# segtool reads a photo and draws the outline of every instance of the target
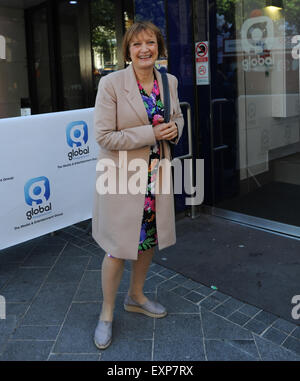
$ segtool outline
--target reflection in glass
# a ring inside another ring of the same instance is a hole
[[[84,104],[82,80],[80,68],[80,49],[79,42],[80,24],[82,15],[80,14],[78,5],[71,5],[67,2],[61,1],[58,8],[59,16],[60,45],[61,57],[61,65],[63,88],[63,106],[64,110],[80,109]]]
[[[51,88],[49,58],[48,35],[47,17],[46,8],[40,8],[34,12],[32,17],[33,39],[34,63],[34,70],[36,81],[36,87],[38,103],[38,113],[46,113],[52,111]]]
[[[226,98],[228,102],[222,107],[222,122],[221,133],[223,141],[232,136],[226,143],[230,149],[215,154],[216,171],[219,175],[222,191],[215,200],[216,206],[235,211],[292,225],[300,226],[300,170],[299,95],[299,41],[297,37],[300,33],[300,4],[299,0],[281,1],[282,7],[270,2],[266,7],[266,0],[217,0],[217,69],[219,81],[217,96]],[[238,174],[238,186],[234,194],[225,193],[230,187],[230,174],[234,171]],[[236,166],[231,168],[225,165],[236,154]],[[229,119],[233,112],[234,120]],[[235,108],[230,110],[232,103]]]
[[[97,91],[99,80],[104,76],[125,66],[124,65],[121,49],[121,44],[124,31],[132,25],[133,21],[133,1],[127,1],[97,0],[92,0],[90,5],[92,45],[93,61],[94,89],[95,93]]]
[[[93,67],[94,65],[94,82],[95,90],[98,86],[98,83],[101,77],[118,69],[117,54],[117,47],[115,15],[116,11],[114,2],[106,0],[95,0],[91,2],[91,13],[92,35]]]

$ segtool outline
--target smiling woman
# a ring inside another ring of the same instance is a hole
[[[133,37],[129,48],[129,53],[136,72],[140,70],[144,70],[148,68],[152,69],[158,57],[158,46],[157,39],[155,35],[150,29],[146,31],[141,31],[138,35]],[[146,87],[145,89],[148,94],[152,89],[152,85],[148,92]]]
[[[127,62],[133,61],[130,53],[130,48],[133,43],[137,46],[141,43],[140,38],[145,37],[150,44],[156,43],[158,51],[158,57],[166,57],[167,55],[164,42],[163,37],[160,30],[151,22],[144,21],[142,22],[133,24],[124,37],[123,42],[123,54]]]
[[[167,315],[166,308],[157,302],[150,300],[144,295],[143,290],[147,272],[152,260],[155,245],[160,250],[176,243],[174,201],[172,190],[167,194],[155,194],[155,189],[161,189],[160,185],[170,177],[166,174],[157,176],[161,157],[171,160],[168,140],[177,144],[183,130],[183,118],[179,104],[177,89],[177,80],[173,75],[168,74],[170,93],[170,122],[164,123],[164,98],[161,74],[155,67],[155,61],[161,56],[166,57],[164,41],[160,31],[153,23],[140,21],[133,24],[127,31],[123,40],[123,49],[124,59],[132,62],[127,68],[107,75],[100,82],[95,105],[94,124],[96,139],[100,146],[99,160],[107,158],[116,161],[116,151],[125,151],[128,157],[128,162],[138,159],[148,163],[142,173],[141,183],[145,185],[140,193],[100,194],[96,192],[93,214],[93,237],[106,252],[102,265],[102,280],[103,302],[100,318],[95,331],[94,341],[96,346],[101,349],[108,348],[112,339],[112,322],[116,294],[123,272],[125,259],[132,260],[132,270],[129,290],[124,301],[125,311],[141,313],[151,317],[161,318]],[[137,174],[133,171],[128,171],[128,183]],[[117,190],[122,185],[116,175]],[[97,170],[97,177],[101,177],[101,172]],[[121,169],[122,163],[118,162],[117,167]]]

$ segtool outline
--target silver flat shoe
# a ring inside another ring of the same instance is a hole
[[[112,322],[99,320],[97,326],[95,330],[94,338],[94,342],[97,348],[101,349],[105,349],[106,348],[111,344],[112,338]]]
[[[149,300],[145,303],[144,304],[140,304],[136,302],[127,294],[124,301],[124,309],[129,312],[132,312],[141,313],[151,317],[157,318],[161,318],[166,316],[167,314],[166,308],[159,303],[154,301]]]

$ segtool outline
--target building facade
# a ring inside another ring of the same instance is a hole
[[[167,63],[168,71],[178,77],[180,101],[188,103],[191,109],[192,145],[193,158],[204,158],[204,199],[202,210],[227,218],[290,235],[300,237],[300,136],[299,112],[300,4],[298,0],[138,0],[83,0],[77,1],[55,0],[0,0],[0,118],[9,118],[21,115],[47,113],[93,107],[98,84],[102,76],[126,66],[121,51],[122,35],[134,20],[150,20],[160,27],[166,40],[168,51]],[[189,140],[186,128],[180,143],[175,150],[175,156],[185,155],[189,149]],[[186,210],[182,197],[176,196],[176,211]]]

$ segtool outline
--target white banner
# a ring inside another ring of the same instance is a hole
[[[96,176],[96,166],[99,149],[94,137],[93,126],[93,116],[94,108],[4,119],[0,119],[0,134],[1,138],[0,161],[0,249],[8,247],[65,227],[86,219],[91,218]]]

